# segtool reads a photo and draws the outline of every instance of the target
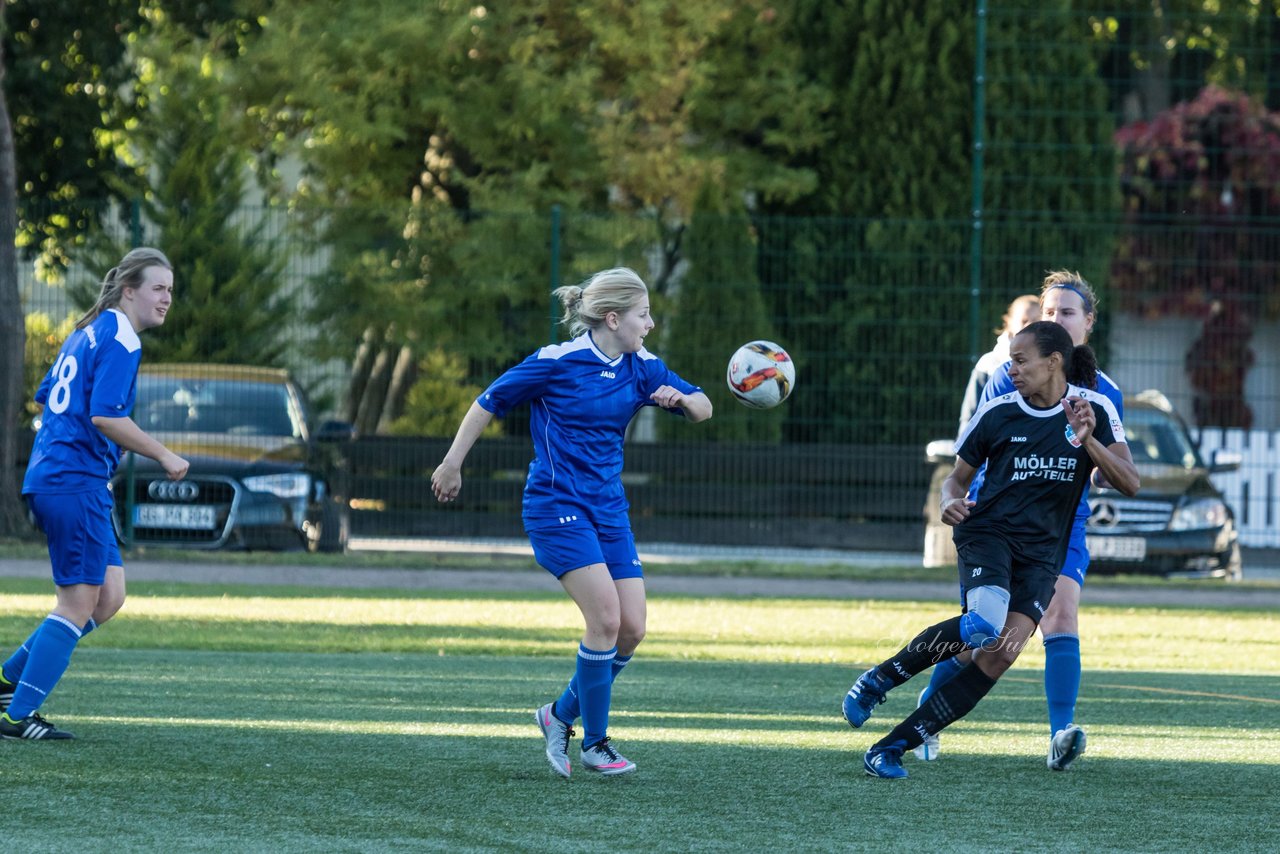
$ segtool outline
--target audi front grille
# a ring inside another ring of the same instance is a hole
[[[159,477],[140,477],[135,480],[132,505],[133,520],[133,543],[144,545],[173,545],[215,548],[224,544],[232,530],[240,495],[240,486],[229,478],[214,476],[196,476],[177,481]],[[118,483],[115,507],[117,529],[123,535],[123,515],[130,504],[125,494],[127,479]]]

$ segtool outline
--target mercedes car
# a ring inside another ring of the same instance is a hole
[[[1125,398],[1124,422],[1126,439],[1142,480],[1139,494],[1131,499],[1112,489],[1091,487],[1089,502],[1092,511],[1085,531],[1090,557],[1090,572],[1222,577],[1238,581],[1242,576],[1241,552],[1235,514],[1210,475],[1238,470],[1242,457],[1236,452],[1217,449],[1207,461],[1203,459],[1186,425],[1162,393],[1150,390]],[[924,560],[926,566],[954,565],[956,558],[949,527],[942,523],[938,511],[941,485],[955,461],[950,439],[930,442],[925,455],[936,467],[924,509],[926,517]]]
[[[1209,476],[1238,470],[1242,458],[1236,451],[1218,450],[1207,460],[1203,459],[1187,427],[1162,393],[1149,390],[1125,399],[1124,425],[1128,445],[1142,480],[1140,493],[1131,499],[1112,489],[1091,489],[1089,503],[1092,511],[1086,529],[1091,569],[1106,572],[1136,572],[1216,576],[1237,580],[1242,576],[1241,552],[1234,512]]]
[[[345,550],[349,535],[348,479],[338,443],[353,438],[352,426],[335,421],[316,427],[301,389],[285,370],[234,365],[160,364],[140,368],[133,419],[146,431],[191,463],[186,478],[172,482],[152,459],[126,453],[113,481],[116,530],[122,541],[136,545],[215,549],[261,549],[339,552]]]

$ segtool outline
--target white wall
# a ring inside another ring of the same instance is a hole
[[[1202,326],[1200,321],[1192,319],[1170,319],[1150,320],[1123,314],[1112,315],[1111,356],[1103,368],[1128,394],[1151,388],[1162,391],[1188,422],[1194,424],[1191,392],[1185,376],[1185,356],[1193,342],[1199,337]],[[1254,365],[1246,374],[1245,397],[1254,414],[1253,429],[1258,430],[1280,430],[1280,322],[1258,322],[1249,343],[1255,355]]]

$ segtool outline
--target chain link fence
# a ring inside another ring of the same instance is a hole
[[[974,4],[970,212],[959,219],[804,218],[757,210],[742,218],[698,213],[688,222],[563,210],[455,214],[423,209],[313,211],[244,205],[220,224],[218,260],[196,229],[159,228],[140,205],[122,205],[104,234],[91,234],[70,268],[55,275],[24,269],[21,289],[28,333],[27,382],[32,390],[103,271],[131,244],[158,243],[179,265],[174,309],[166,325],[144,337],[145,363],[239,363],[283,369],[296,383],[313,438],[325,421],[353,425],[359,438],[348,442],[331,423],[325,433],[342,451],[341,501],[343,534],[517,536],[519,492],[528,455],[527,416],[516,412],[476,447],[462,504],[443,508],[430,499],[429,476],[467,406],[494,376],[542,344],[565,337],[549,292],[607,266],[632,265],[651,283],[657,328],[650,347],[712,396],[717,416],[707,425],[685,425],[645,412],[631,427],[628,484],[638,536],[702,542],[884,548],[921,546],[930,474],[925,443],[954,436],[965,381],[975,359],[990,347],[1008,301],[1035,290],[1048,269],[1078,269],[1103,296],[1093,340],[1105,370],[1129,393],[1158,388],[1193,429],[1242,455],[1241,469],[1223,482],[1248,545],[1277,545],[1276,451],[1280,443],[1280,132],[1279,24],[1257,4],[1035,2],[991,0]],[[789,350],[799,370],[796,392],[781,408],[761,414],[735,404],[724,389],[725,362],[738,344],[757,338],[775,339]],[[319,540],[324,523],[297,536]]]

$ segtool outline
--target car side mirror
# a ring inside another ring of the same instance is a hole
[[[1212,452],[1209,469],[1211,474],[1231,472],[1239,469],[1244,458],[1240,452],[1223,449],[1217,449]]]
[[[336,420],[327,420],[320,423],[316,433],[316,440],[323,442],[349,442],[357,439],[357,431],[354,424],[348,422]]]

